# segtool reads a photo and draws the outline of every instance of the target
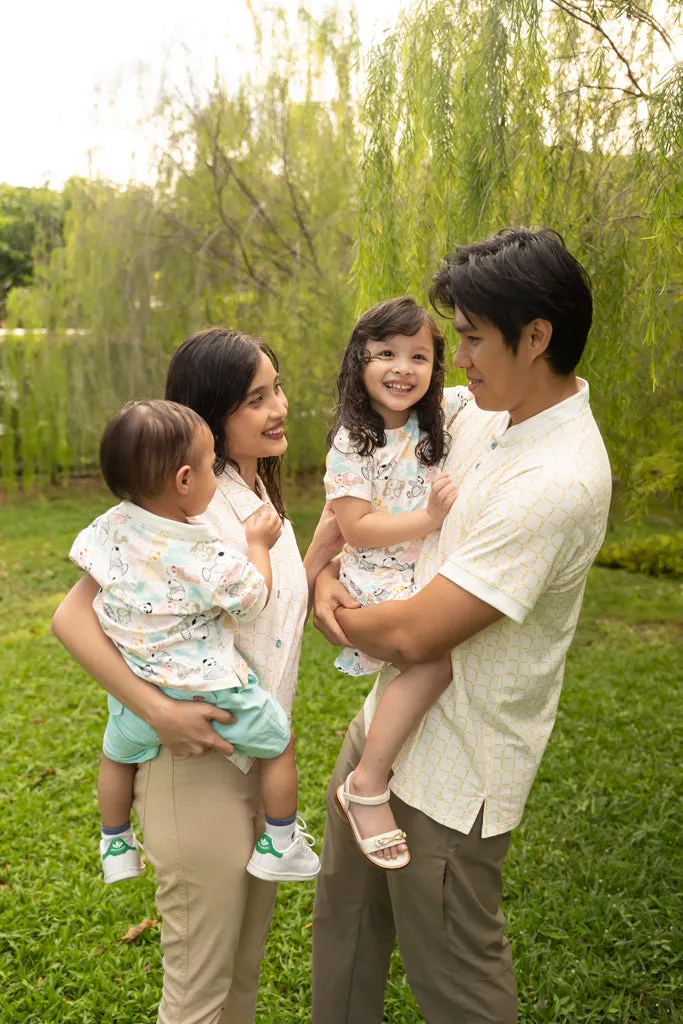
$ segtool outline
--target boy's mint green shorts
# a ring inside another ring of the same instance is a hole
[[[262,758],[276,757],[284,751],[290,740],[290,726],[285,712],[278,702],[259,685],[255,676],[250,674],[248,686],[198,693],[162,687],[162,692],[177,700],[202,700],[233,713],[236,719],[233,724],[211,723],[219,735],[234,745],[236,753]],[[160,745],[159,738],[150,725],[109,694],[108,700],[109,718],[103,741],[103,753],[111,760],[124,763],[140,763],[157,757]]]

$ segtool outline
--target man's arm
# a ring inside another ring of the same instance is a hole
[[[437,575],[427,586],[412,598],[402,601],[390,601],[368,608],[351,610],[340,607],[335,611],[336,618],[352,645],[373,657],[394,663],[417,664],[436,659],[501,618],[502,613],[441,575]]]

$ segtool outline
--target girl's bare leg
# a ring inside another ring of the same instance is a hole
[[[382,695],[368,732],[362,757],[348,782],[351,792],[363,796],[375,796],[385,791],[392,766],[402,746],[427,711],[450,683],[452,676],[450,654],[440,660],[410,667],[405,670],[388,685]],[[388,802],[377,806],[351,804],[351,812],[362,838],[366,838],[396,829],[396,823]],[[399,844],[377,853],[379,857],[395,858],[408,847],[404,844]]]
[[[102,755],[98,780],[98,796],[102,827],[109,829],[116,829],[122,827],[129,822],[133,801],[133,788],[137,764],[126,764],[110,760],[106,755]]]

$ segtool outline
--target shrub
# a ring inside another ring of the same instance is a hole
[[[678,578],[683,577],[683,532],[669,535],[656,534],[640,539],[628,542],[617,542],[606,545],[599,553],[596,564],[606,567],[626,569],[626,571]]]

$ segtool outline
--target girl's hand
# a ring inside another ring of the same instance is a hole
[[[162,744],[169,747],[174,755],[186,757],[200,755],[213,748],[226,755],[234,754],[234,747],[217,733],[212,724],[212,720],[225,725],[235,722],[235,717],[230,713],[205,702],[190,702],[173,700],[169,698],[154,716],[154,721],[150,723],[157,733]]]
[[[326,502],[313,535],[311,546],[327,556],[327,560],[336,555],[345,543],[331,502]]]
[[[246,520],[245,527],[245,535],[247,546],[253,544],[263,546],[269,551],[278,540],[282,531],[282,522],[273,508],[269,505],[265,505]]]
[[[427,509],[428,514],[434,522],[434,529],[440,528],[457,497],[457,490],[448,474],[439,474],[432,483],[428,500]]]

